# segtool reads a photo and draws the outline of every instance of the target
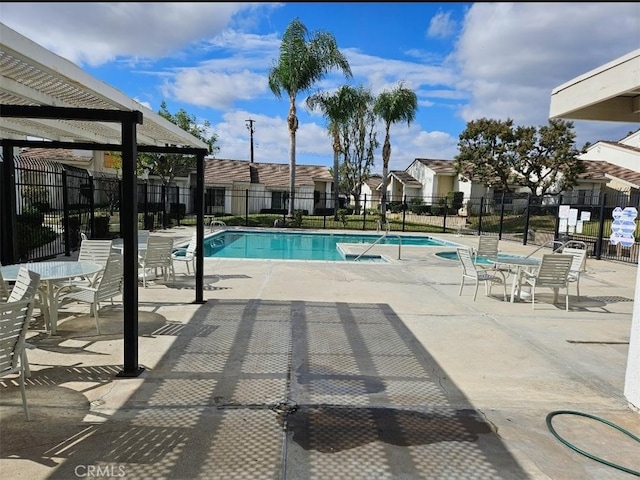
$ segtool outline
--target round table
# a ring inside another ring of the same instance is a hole
[[[3,277],[6,281],[16,281],[20,267],[24,267],[40,275],[40,282],[39,289],[42,295],[43,307],[43,313],[49,321],[51,335],[56,334],[56,330],[58,317],[57,310],[57,303],[55,295],[56,281],[65,280],[94,274],[102,270],[103,266],[95,263],[80,261],[46,261],[42,262],[34,262],[8,265],[0,267],[0,271]]]

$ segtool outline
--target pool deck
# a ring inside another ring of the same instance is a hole
[[[104,334],[98,337],[87,307],[72,303],[60,309],[59,335],[48,337],[39,320],[32,328],[28,353],[32,374],[26,386],[32,421],[25,422],[18,387],[6,379],[0,387],[0,469],[3,478],[70,479],[91,476],[105,478],[338,479],[547,479],[580,480],[630,479],[636,477],[576,453],[552,435],[545,421],[548,414],[563,410],[593,414],[640,436],[640,413],[627,404],[623,391],[638,266],[589,258],[580,285],[581,299],[575,297],[575,284],[570,287],[570,312],[565,312],[563,292],[558,305],[551,305],[551,291],[540,290],[534,311],[528,301],[505,302],[496,286],[488,297],[481,285],[475,303],[471,284],[459,296],[460,270],[457,263],[434,254],[452,248],[402,246],[398,260],[398,246],[376,245],[370,252],[387,256],[389,263],[205,259],[204,304],[195,304],[194,278],[180,261],[175,283],[158,281],[139,289],[139,363],[146,368],[138,378],[116,378],[123,365],[121,306],[104,306],[100,317]],[[560,415],[552,423],[560,435],[583,450],[624,467],[640,471],[640,445],[606,425],[580,416]],[[502,241],[499,248],[504,254],[527,255],[538,247]],[[193,227],[178,227],[153,234],[175,236],[176,245],[189,240]],[[477,236],[428,235],[468,246],[477,245]]]

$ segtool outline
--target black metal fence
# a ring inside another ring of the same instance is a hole
[[[287,218],[289,198],[286,191],[269,189],[258,186],[251,189],[235,189],[205,186],[205,217],[223,220],[229,226],[272,226],[284,225],[302,228],[474,234],[498,235],[501,239],[528,244],[543,245],[554,240],[578,240],[586,242],[591,257],[636,263],[638,259],[638,238],[629,246],[611,243],[610,238],[615,207],[638,207],[638,196],[631,191],[577,192],[539,197],[519,194],[502,194],[465,199],[459,194],[428,198],[419,197],[388,198],[386,222],[381,222],[378,199],[363,195],[357,208],[342,200],[335,212],[331,193],[313,191],[296,193],[294,218]],[[39,260],[70,253],[78,248],[81,232],[90,238],[112,238],[120,236],[120,201],[122,184],[118,177],[102,173],[91,174],[87,170],[50,161],[37,161],[17,157],[16,162],[16,223],[19,241],[18,261]],[[195,224],[194,207],[195,189],[166,186],[154,181],[138,180],[138,229],[156,230],[184,223]],[[577,221],[562,221],[559,214],[561,209],[570,210]]]

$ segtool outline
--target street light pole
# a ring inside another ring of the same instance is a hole
[[[253,134],[255,130],[253,126],[254,121],[253,119],[249,119],[245,121],[247,122],[246,126],[250,132],[250,162],[253,163],[254,161],[254,149],[253,138]]]

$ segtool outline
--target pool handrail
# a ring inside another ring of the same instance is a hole
[[[389,233],[388,231],[387,231],[367,248],[352,261],[356,261],[359,259],[378,243],[381,240],[386,237]],[[402,243],[400,235],[395,234],[394,236],[398,238],[398,260],[402,259],[401,258],[401,245]]]

